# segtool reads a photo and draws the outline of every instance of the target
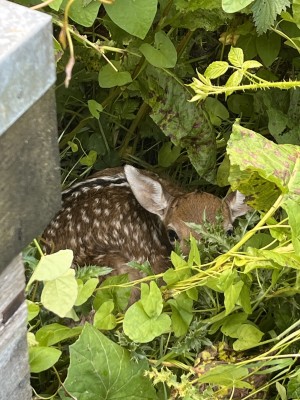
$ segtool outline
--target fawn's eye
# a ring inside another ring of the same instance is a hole
[[[175,244],[175,241],[179,241],[179,236],[177,234],[175,230],[169,228],[168,230],[167,228],[167,233],[169,240],[171,244]]]

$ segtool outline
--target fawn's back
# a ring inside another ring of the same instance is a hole
[[[43,235],[47,250],[73,249],[74,255],[74,263],[80,265],[101,265],[113,268],[114,274],[129,273],[130,280],[140,278],[140,273],[136,270],[127,266],[128,261],[134,261],[142,263],[148,260],[155,274],[165,271],[169,266],[169,256],[176,239],[184,246],[185,239],[189,238],[190,230],[184,222],[193,222],[199,224],[203,221],[204,215],[206,220],[213,223],[218,213],[222,212],[224,221],[224,230],[232,229],[232,223],[236,217],[245,213],[248,208],[243,202],[243,196],[237,192],[229,198],[222,200],[210,194],[196,192],[186,193],[174,185],[147,171],[141,171],[128,165],[123,168],[114,168],[102,171],[82,182],[74,185],[63,192],[63,207],[46,229]]]

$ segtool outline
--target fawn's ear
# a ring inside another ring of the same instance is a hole
[[[245,197],[241,192],[237,191],[230,193],[225,199],[226,202],[229,207],[231,215],[231,222],[233,223],[236,218],[240,216],[244,215],[249,211],[251,210],[251,206],[250,208],[245,202]]]
[[[134,167],[129,165],[125,165],[124,169],[125,175],[132,191],[135,197],[140,204],[144,208],[148,211],[159,216],[162,220],[166,214],[168,208],[173,198],[163,187],[160,182],[144,174]]]

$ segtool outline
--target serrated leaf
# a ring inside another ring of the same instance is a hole
[[[214,61],[216,62],[212,62],[206,69],[204,73],[205,77],[207,78],[214,79],[219,77],[226,73],[228,69],[229,65],[227,62],[223,61]]]
[[[174,45],[167,34],[162,31],[158,31],[155,35],[154,47],[147,43],[142,44],[139,49],[149,63],[156,67],[161,68],[171,68],[175,67],[177,60],[177,53]]]
[[[222,0],[222,7],[225,12],[230,13],[234,13],[239,11],[246,7],[254,1],[255,0]]]
[[[127,32],[141,39],[144,39],[150,28],[156,14],[157,8],[157,0],[147,0],[146,2],[143,0],[119,0],[110,4],[104,4],[105,9],[108,15],[115,24]]]
[[[255,0],[251,7],[253,14],[253,16],[257,30],[258,34],[265,33],[274,23],[277,17],[281,12],[286,10],[286,7],[290,7],[291,1],[289,0],[265,0],[263,1],[259,0]]]
[[[230,63],[234,66],[238,67],[242,67],[244,62],[244,56],[242,48],[232,47],[231,48],[228,55],[228,59]]]
[[[74,304],[77,297],[78,288],[77,283],[75,277],[75,271],[72,269],[66,272],[62,275],[53,280],[46,282],[43,289],[41,296],[41,301],[44,307],[53,312],[62,318],[66,316],[67,312],[70,311]]]
[[[242,65],[242,67],[245,71],[246,70],[254,68],[258,68],[262,67],[262,64],[259,62],[255,60],[247,60],[249,61],[245,61]]]
[[[29,348],[29,357],[30,371],[33,373],[38,373],[46,370],[50,368],[57,362],[59,358],[62,353],[60,350],[50,347],[44,347],[37,346]]]
[[[237,86],[239,86],[243,78],[243,75],[241,71],[237,70],[229,77],[225,85],[225,87],[232,88],[230,87],[236,88],[226,92],[226,97],[230,96],[236,89]]]
[[[136,400],[146,399],[151,400],[157,400],[157,396],[154,388],[151,382],[144,376],[144,372],[148,369],[148,365],[145,359],[141,361],[137,362],[131,360],[131,354],[125,349],[114,343],[95,328],[87,324],[83,327],[83,331],[76,343],[70,346],[70,364],[64,385],[66,389],[72,396],[78,400],[104,399],[111,400],[117,399]]]

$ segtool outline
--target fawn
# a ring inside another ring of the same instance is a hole
[[[126,264],[130,261],[142,263],[148,260],[155,274],[163,272],[170,266],[169,257],[176,240],[184,247],[185,240],[189,238],[190,230],[184,222],[193,222],[199,224],[203,221],[204,215],[206,220],[213,223],[217,214],[222,211],[225,231],[231,230],[233,221],[248,211],[248,207],[244,202],[244,196],[238,192],[231,193],[228,197],[222,200],[212,194],[197,192],[187,193],[175,185],[148,171],[139,170],[127,164],[124,168],[113,168],[104,170],[73,186],[63,192],[63,207],[46,229],[43,235],[47,250],[73,249],[74,255],[74,263],[80,266],[89,265],[111,266],[114,275],[128,273],[130,280],[141,278],[142,273]]]

